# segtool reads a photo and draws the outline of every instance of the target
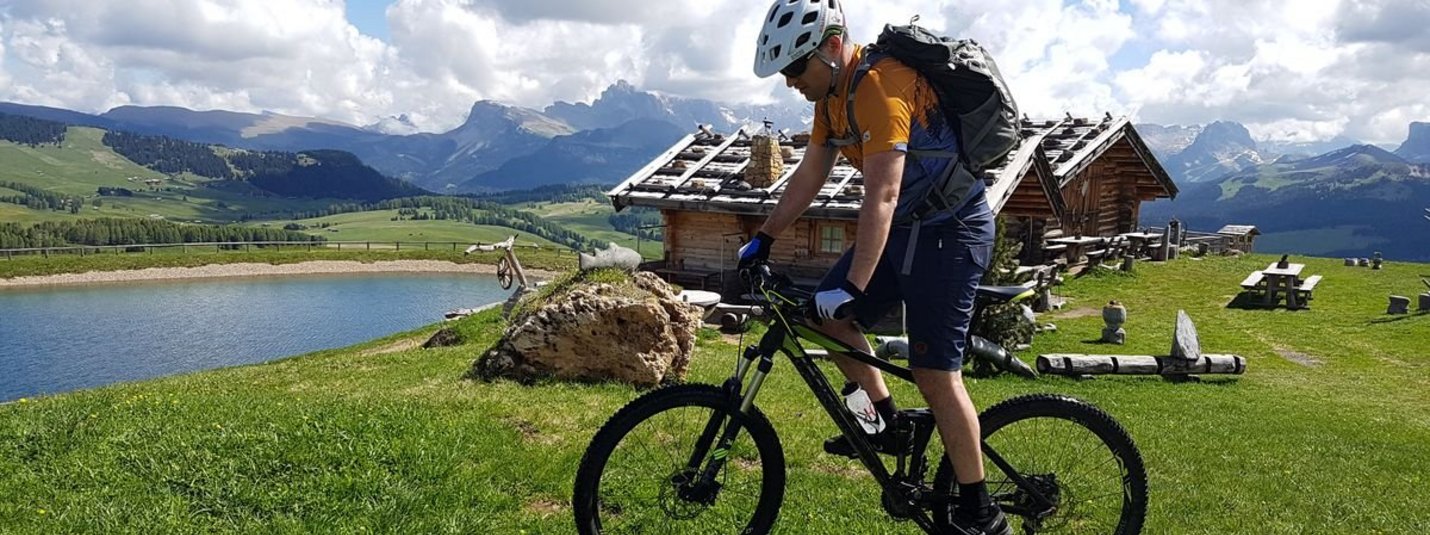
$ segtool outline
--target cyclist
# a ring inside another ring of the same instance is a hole
[[[737,252],[742,269],[767,261],[774,239],[798,219],[819,192],[840,153],[863,174],[865,197],[859,213],[856,241],[818,285],[814,300],[823,332],[867,353],[873,352],[862,332],[903,300],[910,339],[909,359],[919,390],[930,405],[960,485],[954,516],[960,524],[987,534],[1010,535],[1012,531],[1000,509],[991,500],[985,484],[977,412],[962,382],[961,369],[977,285],[988,266],[994,233],[994,217],[985,199],[982,181],[977,181],[961,203],[934,213],[923,213],[915,223],[895,225],[896,216],[922,210],[927,191],[957,158],[914,157],[907,153],[912,149],[957,153],[955,133],[940,111],[935,92],[921,76],[893,58],[877,59],[864,74],[853,95],[855,121],[861,131],[851,132],[846,104],[853,76],[866,50],[850,42],[839,0],[775,0],[758,38],[754,72],[761,78],[782,74],[786,84],[815,104],[815,121],[807,151],[774,209],[757,234]],[[866,391],[878,416],[876,430],[895,417],[896,406],[879,370],[838,354],[833,359],[849,381]],[[825,441],[826,452],[852,457],[853,447],[842,435]],[[870,439],[880,451],[892,451],[890,430],[875,432]],[[841,307],[853,311],[846,320],[834,318]]]

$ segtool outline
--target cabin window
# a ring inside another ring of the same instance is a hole
[[[841,225],[822,225],[820,228],[819,253],[836,254],[843,253],[845,248],[845,228]]]

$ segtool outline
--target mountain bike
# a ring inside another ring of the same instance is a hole
[[[817,363],[800,344],[801,340],[864,362],[911,383],[912,371],[844,344],[816,331],[808,293],[795,289],[788,279],[761,265],[746,274],[760,314],[770,325],[758,344],[744,348],[730,377],[721,385],[689,384],[670,386],[647,393],[621,408],[594,436],[577,470],[573,501],[577,531],[584,535],[624,533],[763,534],[772,530],[783,502],[786,474],[782,446],[772,425],[754,403],[779,352],[785,355],[838,428],[854,445],[856,456],[882,489],[881,506],[894,519],[911,521],[929,534],[971,534],[952,520],[958,488],[951,463],[938,446],[929,447],[937,426],[928,408],[902,409],[892,422],[896,444],[891,471]],[[980,414],[988,491],[1016,529],[1024,533],[1076,533],[1130,535],[1140,533],[1147,507],[1147,482],[1142,458],[1130,436],[1111,416],[1087,402],[1060,395],[1038,394],[1005,399]],[[1026,294],[1027,287],[979,287],[975,315],[988,305],[1007,302]]]

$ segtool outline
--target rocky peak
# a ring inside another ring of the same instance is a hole
[[[1400,147],[1395,154],[1410,161],[1420,163],[1430,163],[1430,122],[1412,122],[1409,128],[1409,137]]]

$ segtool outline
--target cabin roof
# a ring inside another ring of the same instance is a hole
[[[1254,225],[1227,225],[1216,232],[1219,234],[1235,236],[1258,235],[1260,234],[1259,230]]]
[[[730,135],[721,135],[704,128],[679,140],[674,145],[607,193],[616,208],[635,206],[667,209],[766,215],[772,211],[803,154],[808,141],[808,135],[780,136],[780,145],[789,149],[793,156],[785,159],[785,173],[768,188],[751,188],[743,180],[743,172],[749,163],[752,129],[744,128]],[[1046,216],[1061,218],[1064,210],[1060,189],[1118,143],[1128,143],[1139,161],[1138,172],[1159,186],[1158,197],[1173,197],[1178,192],[1169,175],[1146,147],[1128,119],[1106,116],[1102,120],[1069,117],[1062,120],[1020,122],[1024,141],[1002,167],[989,171],[995,179],[987,192],[993,211],[1000,212],[1016,192],[1035,192],[1046,200]],[[805,216],[832,219],[856,219],[863,198],[862,175],[841,156]]]

